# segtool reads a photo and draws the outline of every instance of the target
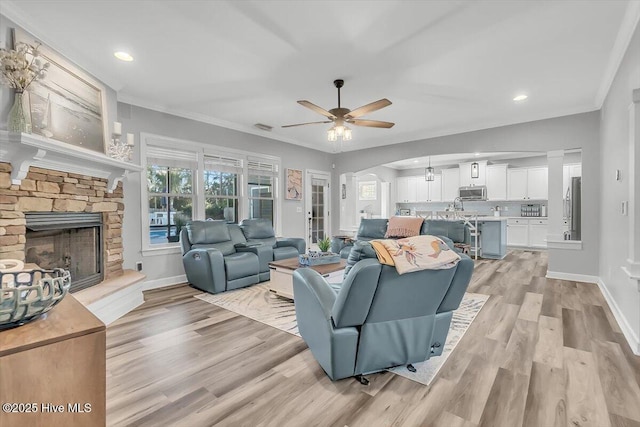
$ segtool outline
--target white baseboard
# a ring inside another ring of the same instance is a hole
[[[613,298],[603,281],[600,278],[597,282],[599,288],[604,296],[606,301],[610,308],[617,322],[632,350],[634,354],[640,356],[640,340],[629,324],[626,318]]]
[[[185,274],[163,278],[152,280],[145,281],[143,287],[143,291],[160,288],[187,282],[187,279]]]
[[[597,283],[601,279],[597,276],[578,274],[561,272],[547,271],[546,277],[552,279],[556,279],[572,281],[591,283]]]
[[[87,306],[90,311],[104,323],[108,325],[126,314],[140,305],[144,302],[142,291],[144,281],[118,291]]]

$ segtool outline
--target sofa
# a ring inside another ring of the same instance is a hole
[[[281,239],[262,237],[267,233],[263,223],[253,223],[243,226],[227,223],[223,220],[207,221],[191,221],[181,230],[180,239],[184,267],[188,282],[195,287],[208,293],[218,293],[259,283],[270,279],[269,262],[279,259],[273,257],[289,255],[297,257],[299,253],[305,253],[304,239]],[[273,235],[273,229],[270,222],[266,221],[269,225]],[[252,238],[247,239],[245,233]]]
[[[472,260],[465,254],[460,254],[461,260],[454,268],[439,270],[425,270],[399,275],[394,266],[380,265],[370,244],[365,241],[357,241],[351,250],[355,264],[349,262],[349,270],[342,285],[337,287],[331,285],[320,275],[312,269],[297,269],[293,275],[294,301],[299,331],[315,358],[329,377],[334,380],[355,376],[365,385],[368,381],[361,375],[379,371],[392,367],[425,361],[431,357],[441,355],[454,311],[459,305],[470,281],[474,265]]]
[[[447,244],[453,248],[456,243],[471,244],[471,235],[469,226],[461,220],[439,220],[425,219],[420,230],[420,235],[434,235],[443,239]],[[368,241],[376,239],[384,239],[389,219],[362,219],[356,236],[353,241]],[[341,257],[347,259],[353,246],[353,242],[347,242],[343,239],[338,238],[334,238],[331,243],[331,251],[335,253],[339,253]]]

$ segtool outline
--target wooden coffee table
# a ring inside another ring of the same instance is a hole
[[[330,283],[341,283],[346,265],[346,260],[342,259],[337,263],[327,264],[307,267],[299,265],[298,258],[283,259],[285,260],[274,261],[269,263],[270,271],[270,282],[269,287],[270,291],[278,295],[286,298],[293,299],[293,282],[292,275],[295,270],[299,268],[309,268],[315,270],[320,274]]]

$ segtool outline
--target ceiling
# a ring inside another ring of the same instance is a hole
[[[627,1],[372,1],[182,1],[30,0],[3,0],[2,13],[118,91],[118,100],[325,151],[353,150],[599,109],[628,41],[622,40],[635,28],[637,4]],[[353,128],[353,140],[336,148],[326,141],[327,124],[284,129],[280,125],[323,120],[321,116],[295,103],[305,99],[326,109],[337,107],[337,93],[332,81],[343,78],[342,105],[351,109],[385,97],[394,104],[361,118],[396,122],[392,129]],[[127,50],[136,60],[124,63],[113,57],[115,50]],[[522,92],[530,97],[519,104],[511,99]],[[256,122],[273,126],[270,132],[254,128]]]

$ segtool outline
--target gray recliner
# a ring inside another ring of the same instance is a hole
[[[339,290],[329,285],[321,275],[311,269],[297,269],[293,276],[295,308],[299,331],[316,359],[330,378],[334,380],[380,371],[391,367],[420,362],[441,354],[448,333],[453,311],[458,307],[471,278],[474,264],[468,256],[461,254],[461,260],[454,268],[442,270],[425,270],[399,275],[394,267],[380,264],[376,258],[368,258],[366,254],[351,268]],[[371,256],[370,244],[364,242],[357,242],[352,251],[364,250]]]
[[[272,261],[275,261],[290,258],[297,258],[299,254],[304,254],[306,249],[306,244],[304,239],[300,238],[276,238],[274,230],[270,221],[265,219],[246,219],[239,223],[246,239],[249,244],[260,243],[273,249],[273,257]]]
[[[238,225],[228,224],[224,221],[191,221],[181,230],[180,239],[183,257],[183,263],[188,281],[195,287],[210,293],[217,293],[252,285],[269,279],[269,268],[268,264],[272,259],[273,255],[271,247],[256,243],[252,244],[248,243]]]

